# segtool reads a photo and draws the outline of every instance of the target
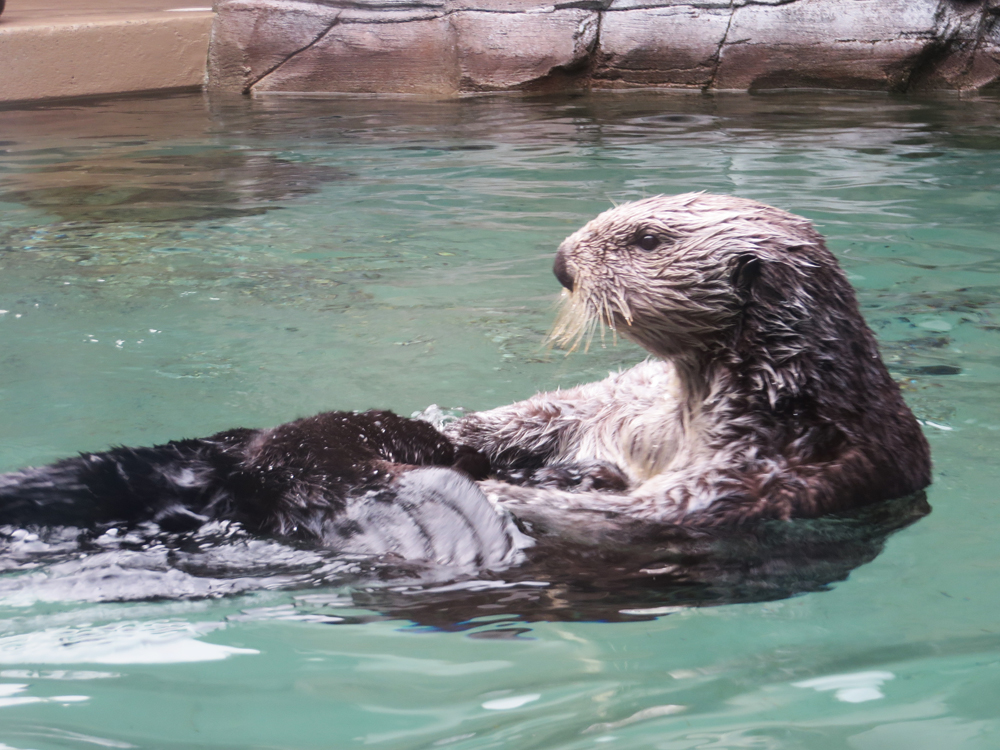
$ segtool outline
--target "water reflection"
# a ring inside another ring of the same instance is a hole
[[[324,182],[347,179],[349,175],[337,168],[301,160],[288,160],[265,150],[254,150],[244,147],[136,147],[132,142],[104,148],[93,153],[40,166],[0,179],[0,201],[18,203],[54,214],[64,221],[136,223],[215,220],[260,214],[280,206],[279,202],[316,192]]]
[[[224,626],[220,623],[190,623],[178,620],[128,621],[96,626],[91,625],[55,627],[22,634],[0,637],[0,660],[5,664],[152,664],[216,661],[238,654],[257,654],[256,650],[220,645],[198,640],[202,636]],[[0,690],[17,686],[9,685],[0,685]],[[67,695],[52,699],[66,701]],[[93,673],[102,676],[114,676],[107,673]],[[82,696],[77,699],[88,700]]]
[[[188,600],[245,593],[257,590],[339,587],[333,597],[303,599],[294,610],[267,614],[336,624],[400,618],[444,630],[472,630],[490,617],[492,628],[475,635],[485,638],[517,638],[524,632],[513,625],[539,621],[643,621],[687,607],[774,600],[828,588],[880,554],[887,537],[931,512],[923,493],[843,515],[786,522],[767,521],[749,529],[701,531],[672,527],[628,529],[628,543],[587,546],[543,540],[528,550],[528,560],[515,568],[471,578],[448,569],[392,560],[334,555],[324,550],[302,549],[248,536],[232,523],[212,523],[192,534],[161,534],[150,528],[82,532],[77,529],[5,530],[0,541],[0,559],[9,575],[0,578],[0,605],[24,607],[41,602],[80,601]]]
[[[888,537],[931,512],[923,493],[883,503],[845,515],[789,521],[767,521],[748,529],[695,532],[678,528],[648,528],[645,539],[615,548],[597,548],[541,542],[529,551],[528,563],[489,582],[478,580],[450,586],[382,586],[357,590],[352,597],[359,605],[435,627],[463,630],[481,626],[477,618],[494,617],[498,626],[513,622],[586,620],[611,622],[654,618],[684,607],[774,600],[826,589],[833,583],[846,579],[852,570],[876,558]]]

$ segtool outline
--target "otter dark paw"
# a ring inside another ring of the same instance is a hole
[[[628,490],[629,480],[618,467],[606,462],[594,461],[584,463],[556,464],[535,469],[514,470],[500,473],[497,478],[509,483],[522,486],[537,487],[575,492],[595,491],[619,492]]]
[[[451,467],[467,474],[474,480],[479,481],[485,479],[489,476],[491,466],[488,456],[469,446],[462,445],[455,448],[455,459]]]

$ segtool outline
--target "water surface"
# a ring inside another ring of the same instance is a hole
[[[996,552],[1000,355],[1000,100],[799,93],[746,96],[633,93],[549,100],[491,97],[455,102],[175,97],[48,105],[0,112],[0,471],[114,444],[147,444],[234,427],[270,425],[326,409],[488,408],[548,388],[592,380],[643,357],[634,346],[610,340],[569,357],[542,348],[557,293],[550,260],[560,239],[614,201],[701,189],[762,200],[813,219],[843,264],[935,453],[934,512],[818,585],[697,606],[615,600],[599,585],[591,592],[522,581],[508,591],[466,583],[458,598],[473,608],[456,615],[438,592],[407,613],[408,591],[343,585],[359,572],[353,564],[259,540],[199,540],[149,550],[112,533],[81,552],[74,538],[7,537],[0,580],[0,743],[20,750],[73,747],[510,748],[994,748],[1000,745],[1000,641]]]

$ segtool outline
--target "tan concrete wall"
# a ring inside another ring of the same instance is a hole
[[[48,98],[109,94],[172,88],[201,86],[203,82],[213,13],[204,12],[158,13],[150,17],[134,16],[65,22],[0,24],[0,59],[3,69],[0,79],[0,101],[34,100]]]

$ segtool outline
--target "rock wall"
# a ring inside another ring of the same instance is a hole
[[[441,96],[504,90],[552,91],[565,89],[667,87],[701,90],[752,90],[799,87],[816,87],[895,91],[934,89],[971,90],[1000,84],[1000,0],[568,0],[547,4],[539,0],[219,0],[209,55],[209,88],[246,92],[311,92],[415,94]]]

